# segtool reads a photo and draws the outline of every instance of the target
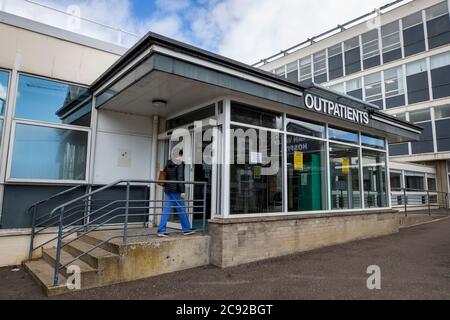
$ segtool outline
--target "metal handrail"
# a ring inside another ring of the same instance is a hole
[[[427,189],[409,188],[394,188],[396,189],[391,189],[390,200],[392,204],[392,196],[401,197],[398,201],[402,201],[398,205],[403,207],[405,216],[409,215],[408,214],[408,206],[413,207],[422,207],[426,206],[428,210],[428,213],[431,217],[431,208],[434,207],[442,208],[446,209],[450,209],[449,197],[449,193],[443,191],[431,190]],[[436,197],[436,201],[431,201],[431,196]],[[414,197],[422,197],[419,199],[417,198],[414,204]],[[440,201],[438,197],[439,196],[443,197]],[[410,201],[413,200],[413,202]]]
[[[140,235],[128,235],[128,221],[130,216],[130,210],[136,210],[131,215],[133,217],[143,216],[160,215],[150,210],[168,208],[176,208],[180,206],[165,205],[166,202],[170,202],[172,200],[156,200],[146,199],[142,200],[130,199],[130,192],[131,186],[147,186],[151,184],[162,184],[166,183],[181,184],[199,185],[203,186],[203,199],[193,199],[183,200],[189,204],[183,206],[187,209],[203,208],[202,210],[194,213],[203,215],[203,233],[206,229],[206,182],[184,181],[167,180],[163,181],[155,180],[127,180],[121,179],[59,205],[52,209],[49,215],[51,218],[44,221],[49,221],[58,218],[57,235],[39,246],[33,248],[33,240],[30,245],[30,260],[34,250],[43,247],[50,242],[57,241],[54,274],[54,286],[58,285],[59,281],[59,272],[69,264],[99,247],[103,244],[115,238],[122,238],[125,245],[130,237],[135,237]],[[123,225],[123,234],[120,236],[114,236],[109,238],[94,246],[88,251],[82,253],[69,262],[61,263],[61,250],[69,244],[108,224],[113,220],[119,218],[124,218]],[[99,207],[92,211],[90,205],[97,200],[100,201],[108,201],[104,199],[92,199],[93,196],[101,192],[120,185],[126,186],[126,199],[112,199],[106,204]],[[66,223],[66,219],[80,213],[84,213],[83,217],[77,218]],[[36,232],[35,227],[33,225],[32,238],[36,234],[44,229],[50,227],[45,227]],[[77,236],[72,238],[67,242],[63,243],[63,240],[78,232]],[[111,208],[113,204],[119,205]],[[145,210],[145,213],[141,213],[141,210]],[[77,203],[83,201],[82,205]]]

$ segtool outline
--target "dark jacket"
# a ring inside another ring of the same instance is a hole
[[[169,160],[164,170],[166,173],[166,180],[179,181],[184,181],[184,162],[178,165],[171,161],[173,160]],[[185,193],[185,185],[180,183],[181,184],[169,183],[165,183],[164,186],[164,191],[170,193]]]

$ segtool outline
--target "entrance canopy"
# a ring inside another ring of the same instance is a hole
[[[253,100],[261,105],[268,104],[287,110],[295,110],[296,114],[308,119],[324,121],[348,128],[364,131],[386,137],[389,142],[401,142],[417,140],[422,129],[408,122],[402,121],[379,111],[377,107],[349,96],[340,94],[317,85],[307,86],[194,47],[173,40],[153,33],[149,33],[90,86],[96,99],[95,104],[96,108],[150,116],[157,115],[167,118],[208,101],[224,96],[229,96]],[[164,100],[165,104],[152,103]]]

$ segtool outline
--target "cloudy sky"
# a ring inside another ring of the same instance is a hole
[[[71,12],[86,18],[142,35],[149,31],[156,32],[247,63],[253,63],[259,60],[344,22],[392,1],[389,0],[228,0],[56,0],[34,0],[34,1],[57,8],[62,11]],[[0,0],[0,6],[4,1],[7,10],[38,20],[42,20],[65,28],[72,29],[116,42],[118,35],[104,27],[95,26],[85,21],[79,23],[67,20],[67,16],[61,13],[50,15],[25,0]],[[131,36],[124,36],[122,41],[130,43],[133,41]]]

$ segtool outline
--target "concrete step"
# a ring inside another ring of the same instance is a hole
[[[100,281],[97,269],[90,266],[82,260],[79,259],[69,264],[71,265],[75,265],[80,268],[81,276],[81,288],[83,289],[95,287],[99,285]],[[42,258],[51,266],[54,267],[56,262],[56,248],[51,248],[49,249],[44,249]],[[76,258],[64,250],[61,250],[61,254],[60,259],[61,266],[66,264]],[[61,272],[66,278],[71,275],[68,271],[68,266],[61,268],[60,274]]]
[[[80,240],[76,240],[66,245],[63,249],[68,252],[73,256],[76,257],[91,250],[92,251],[79,258],[92,267],[99,270],[105,267],[106,264],[114,263],[119,259],[118,255],[99,247],[93,250],[94,246],[94,245],[84,241]]]
[[[82,241],[92,245],[97,245],[101,243],[100,248],[115,254],[120,254],[120,245],[110,241],[103,243],[106,239],[105,239],[101,236],[99,232],[94,232],[84,235],[81,233],[78,234],[78,236],[81,236],[80,241]]]
[[[24,263],[24,267],[37,282],[41,287],[47,296],[52,296],[66,293],[70,291],[66,286],[66,278],[60,272],[59,277],[59,286],[53,286],[54,270],[52,266],[42,259],[30,261]]]

